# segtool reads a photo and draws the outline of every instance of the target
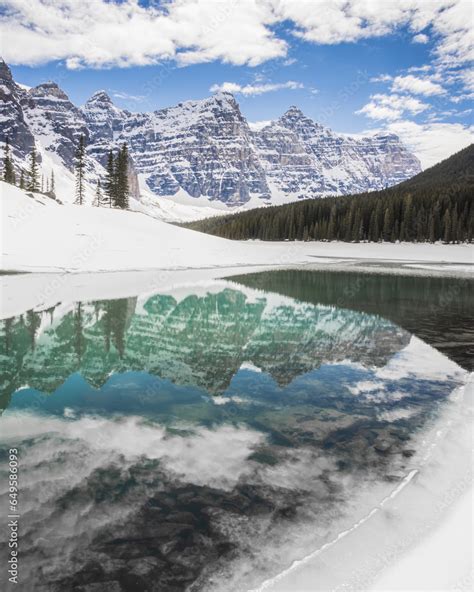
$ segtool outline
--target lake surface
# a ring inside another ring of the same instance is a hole
[[[0,430],[2,478],[6,476],[9,447],[18,448],[20,462],[21,550],[22,590],[129,591],[189,592],[255,589],[293,561],[318,548],[390,494],[421,463],[420,435],[434,426],[451,402],[451,392],[464,384],[472,359],[472,283],[462,280],[298,271],[270,272],[194,283],[178,289],[120,299],[59,304],[45,311],[33,311],[2,321],[0,344],[1,363]],[[0,504],[7,506],[7,490],[2,486]]]

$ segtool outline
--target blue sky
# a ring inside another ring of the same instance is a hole
[[[297,105],[310,117],[340,132],[361,133],[384,129],[398,133],[427,166],[472,142],[472,37],[469,24],[473,16],[470,0],[440,0],[436,3],[413,0],[384,1],[304,0],[177,0],[150,3],[133,0],[96,0],[92,3],[69,0],[30,0],[19,7],[13,0],[4,0],[0,21],[1,51],[18,81],[31,86],[54,79],[78,106],[98,89],[105,89],[118,106],[134,111],[148,111],[207,96],[220,87],[233,91],[246,117],[252,122],[277,118],[291,105]]]

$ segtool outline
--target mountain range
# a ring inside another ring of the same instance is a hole
[[[96,92],[81,108],[74,105],[63,90],[53,81],[31,88],[15,83],[7,63],[0,61],[0,139],[9,138],[16,167],[26,168],[28,155],[35,143],[39,151],[41,160],[51,157],[51,162],[73,172],[75,148],[81,135],[86,138],[88,159],[88,179],[92,184],[103,175],[108,151],[127,141],[131,155],[130,180],[132,196],[138,200],[145,191],[152,197],[203,198],[211,204],[250,207],[259,205],[284,203],[302,198],[344,194],[381,189],[398,183],[420,172],[420,162],[401,142],[396,135],[383,133],[361,138],[338,134],[307,117],[296,107],[290,107],[283,116],[260,129],[248,123],[232,93],[220,92],[206,99],[180,103],[176,106],[146,113],[135,113],[117,107],[105,91]]]
[[[405,181],[385,189],[344,196],[332,196],[325,199],[308,199],[275,207],[229,213],[225,215],[189,222],[188,228],[227,238],[240,240],[253,239],[280,241],[293,240],[338,240],[350,242],[368,241],[372,242],[387,241],[394,242],[398,241],[435,242],[441,240],[446,243],[472,242],[474,235],[473,195],[474,185],[474,143],[443,161]]]

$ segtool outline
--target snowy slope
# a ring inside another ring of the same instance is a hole
[[[468,271],[473,260],[473,251],[470,245],[386,244],[367,244],[304,242],[263,243],[231,241],[174,226],[137,212],[59,203],[40,194],[31,194],[0,181],[1,229],[1,252],[0,269],[32,271],[93,271],[209,268],[258,265],[284,265],[314,263],[330,264],[331,258],[355,258],[379,260],[390,259],[403,262],[406,267],[423,266],[429,268],[429,262],[455,262],[462,265],[450,266],[462,272]],[[435,269],[443,271],[444,266],[438,263]]]
[[[171,269],[243,265],[249,263],[261,264],[270,262],[265,249],[256,249],[251,245],[229,241],[170,225],[137,212],[126,211],[69,204],[60,205],[56,201],[39,194],[29,194],[13,186],[0,182],[2,210],[2,269],[47,271],[64,270],[75,271],[86,270],[90,271],[152,269]]]

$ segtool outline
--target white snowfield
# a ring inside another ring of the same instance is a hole
[[[430,262],[436,270],[450,269],[465,272],[469,270],[473,262],[473,249],[470,245],[392,244],[355,244],[349,243],[232,241],[177,227],[138,212],[66,204],[62,205],[40,194],[32,194],[0,181],[0,199],[2,232],[0,269],[5,271],[70,272],[122,271],[160,269],[191,269],[259,265],[284,265],[334,262],[353,259],[395,261],[413,267],[430,268]]]

